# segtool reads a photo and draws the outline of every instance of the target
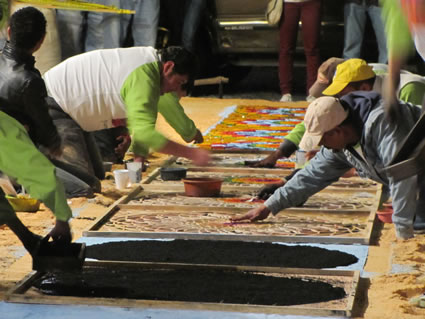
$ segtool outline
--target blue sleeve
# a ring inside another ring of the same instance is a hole
[[[353,167],[346,159],[345,155],[341,152],[335,153],[323,147],[315,156],[306,167],[302,169],[283,186],[276,190],[274,194],[265,202],[265,205],[275,214],[284,209],[298,205],[306,201],[309,197],[318,192],[337,180],[346,172]]]

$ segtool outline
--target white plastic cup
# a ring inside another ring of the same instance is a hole
[[[130,181],[129,178],[129,171],[125,169],[121,169],[119,170],[114,170],[114,175],[116,188],[120,190],[122,190],[128,187]]]
[[[301,150],[297,150],[295,154],[296,160],[295,169],[302,168],[305,166],[306,162],[306,151]]]
[[[142,167],[142,163],[140,162],[130,162],[128,163],[127,164],[127,168],[129,172],[129,176],[131,183],[138,183],[141,181]]]

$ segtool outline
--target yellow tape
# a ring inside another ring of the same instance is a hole
[[[114,6],[108,6],[100,4],[93,3],[89,3],[81,0],[15,0],[16,2],[40,7],[57,9],[74,10],[86,11],[105,12],[123,14],[133,14],[136,12],[133,10],[120,9]]]

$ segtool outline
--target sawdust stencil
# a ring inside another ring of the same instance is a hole
[[[372,181],[359,178],[342,178],[318,193],[312,196],[301,206],[282,211],[278,215],[256,223],[244,222],[230,224],[230,218],[236,215],[245,213],[250,209],[264,202],[254,197],[264,184],[277,182],[291,173],[291,170],[280,168],[269,169],[234,166],[196,167],[183,163],[177,164],[178,159],[173,157],[165,162],[163,166],[183,166],[187,168],[187,177],[211,177],[224,179],[220,196],[216,198],[196,198],[184,196],[183,181],[164,181],[160,178],[159,169],[143,180],[143,191],[135,192],[124,201],[130,205],[117,205],[109,210],[100,220],[95,222],[83,235],[88,236],[167,238],[199,238],[208,239],[251,240],[255,238],[262,241],[312,242],[319,243],[369,243],[375,217],[381,194],[381,186]],[[223,154],[216,151],[214,155],[218,158]],[[237,152],[237,156],[246,155]],[[227,151],[223,157],[227,159]]]
[[[130,264],[111,262],[86,262],[82,272],[78,273],[31,273],[5,295],[8,302],[56,304],[95,305],[122,307],[141,307],[175,309],[191,309],[215,311],[246,312],[253,313],[329,316],[351,316],[359,279],[359,271],[337,271],[268,267],[168,264],[158,263]],[[259,285],[265,288],[258,290]],[[183,285],[187,289],[180,289]],[[100,276],[104,280],[98,280]]]
[[[114,211],[110,211],[108,217],[94,223],[89,230],[84,232],[84,236],[147,238],[175,238],[198,239],[282,241],[289,242],[342,243],[358,243],[367,244],[369,241],[375,216],[375,209],[370,210],[338,210],[292,209],[283,211],[277,215],[266,220],[253,223],[247,222],[230,223],[230,217],[247,212],[247,208],[236,208],[205,206],[182,206],[170,205],[166,206],[150,205],[130,205],[118,205]]]

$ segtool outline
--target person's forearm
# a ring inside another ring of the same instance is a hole
[[[166,144],[160,149],[157,151],[159,152],[172,155],[184,157],[189,158],[191,158],[191,154],[194,150],[188,147],[169,140],[168,140]]]
[[[276,158],[278,159],[282,157],[288,157],[292,155],[298,148],[296,144],[291,141],[285,138],[279,147],[276,151],[276,155],[280,157]]]

